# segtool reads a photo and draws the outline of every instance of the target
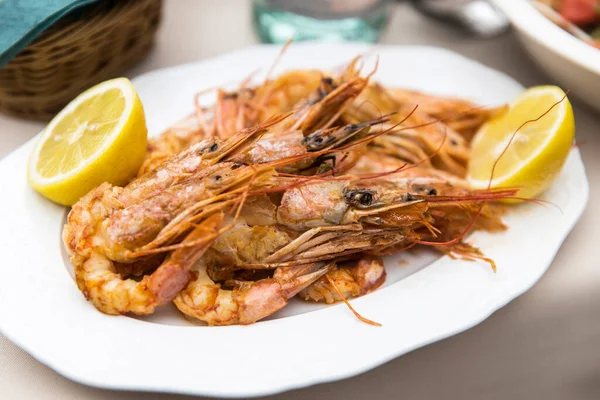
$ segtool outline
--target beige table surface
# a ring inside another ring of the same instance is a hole
[[[594,243],[600,236],[600,115],[594,115],[580,104],[575,102],[577,134],[591,186],[591,195],[586,212],[564,244],[555,261],[540,282],[528,292],[491,316],[487,321],[461,334],[415,351],[367,373],[341,382],[326,384],[275,396],[270,399],[361,399],[365,398],[382,399],[400,398],[409,399],[600,399],[600,245]],[[166,2],[164,21],[154,51],[144,62],[127,75],[133,76],[156,68],[209,58],[218,54],[258,43],[251,29],[249,2],[228,0],[195,1],[171,0]],[[512,34],[486,41],[469,38],[425,20],[406,6],[398,6],[392,23],[381,42],[391,44],[425,44],[446,47],[509,74],[526,86],[551,82],[526,58]],[[186,396],[177,396],[116,392],[86,387],[69,381],[38,362],[0,335],[0,399],[180,399]],[[4,156],[37,133],[43,125],[0,116],[0,157]]]

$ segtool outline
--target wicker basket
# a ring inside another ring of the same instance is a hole
[[[0,110],[24,118],[47,120],[51,118],[76,96],[84,90],[104,80],[115,77],[144,57],[150,48],[160,19],[162,0],[111,0],[90,6],[61,20],[45,32],[0,70]]]

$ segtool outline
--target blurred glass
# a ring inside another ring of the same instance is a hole
[[[510,26],[509,22],[505,15],[495,6],[489,0],[410,0],[416,9],[423,14],[438,21],[471,34],[482,37],[491,37],[502,34],[508,30]]]
[[[254,26],[261,40],[268,43],[283,43],[292,38],[297,41],[314,40],[376,42],[389,21],[392,10],[393,1],[389,0],[254,0],[253,7]]]

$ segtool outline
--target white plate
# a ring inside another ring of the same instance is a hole
[[[511,229],[501,234],[476,233],[470,239],[499,264],[495,275],[487,265],[433,257],[428,252],[415,254],[404,267],[398,260],[385,260],[391,276],[386,287],[352,303],[364,315],[383,324],[380,329],[357,321],[343,304],[321,308],[294,304],[272,319],[249,326],[209,327],[187,325],[168,308],[149,320],[104,315],[83,299],[70,276],[59,238],[66,210],[45,200],[28,187],[25,179],[26,161],[33,144],[29,142],[0,162],[2,224],[0,228],[0,247],[4,260],[0,266],[0,331],[40,361],[73,380],[102,388],[169,392],[226,397],[264,395],[356,375],[419,347],[470,328],[531,287],[548,268],[560,246],[584,209],[588,196],[588,184],[578,150],[574,149],[561,175],[544,197],[561,208],[526,205],[513,209],[505,218]],[[434,93],[465,96],[487,106],[507,101],[524,89],[511,78],[446,50],[424,47],[368,47],[359,45],[298,44],[288,50],[278,70],[299,67],[331,68],[343,64],[356,54],[366,52],[380,54],[380,66],[376,79],[388,85],[415,88]],[[251,70],[268,67],[280,49],[275,47],[258,46],[203,62],[152,72],[134,80],[145,107],[151,133],[156,133],[191,111],[195,91],[242,78]]]

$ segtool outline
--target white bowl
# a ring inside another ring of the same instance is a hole
[[[600,50],[595,48],[566,32],[545,17],[527,0],[493,0],[497,7],[504,11],[517,33],[522,45],[536,63],[560,86],[565,90],[570,89],[573,96],[582,100],[600,113]]]

